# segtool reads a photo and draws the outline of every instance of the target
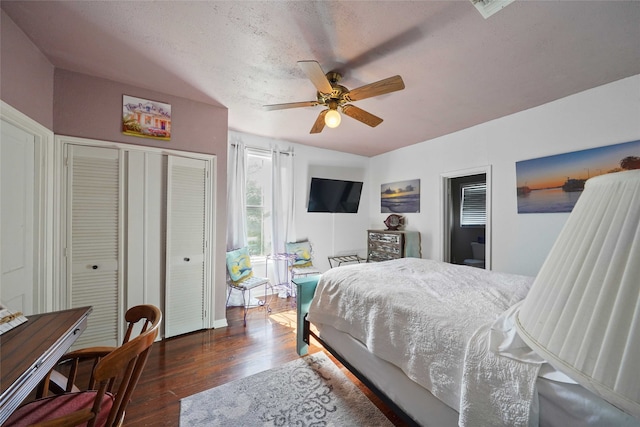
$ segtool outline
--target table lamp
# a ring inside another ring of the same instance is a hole
[[[607,401],[631,415],[640,419],[640,169],[594,177],[586,182],[585,188],[543,265],[517,315],[516,324],[519,334],[528,345],[553,366]]]

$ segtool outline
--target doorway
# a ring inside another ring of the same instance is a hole
[[[441,174],[442,218],[442,240],[441,259],[445,262],[470,265],[491,270],[491,166],[485,166],[476,168]],[[480,211],[484,208],[484,219],[480,220],[476,218],[468,219],[469,195],[474,193],[478,194],[479,189],[484,191],[484,202],[483,206],[474,205]],[[463,194],[466,198],[465,215],[462,215],[463,205]]]
[[[55,303],[55,298],[51,291],[53,284],[53,270],[56,266],[51,261],[53,231],[51,226],[53,218],[52,207],[53,186],[50,177],[53,133],[27,116],[0,100],[0,117],[2,136],[2,143],[0,151],[0,173],[1,177],[0,202],[0,240],[2,244],[0,250],[0,299],[12,309],[22,311],[25,315],[36,314],[52,310]]]

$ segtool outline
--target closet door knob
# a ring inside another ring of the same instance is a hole
[[[94,265],[93,264],[92,269],[97,270],[98,269],[98,265]]]
[[[190,258],[186,257],[184,259],[185,262],[189,262],[190,260]]]

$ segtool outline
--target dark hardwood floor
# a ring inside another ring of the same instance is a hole
[[[201,331],[154,343],[145,369],[128,407],[124,426],[179,426],[180,399],[191,395],[280,365],[298,358],[295,348],[295,305],[292,300],[274,298],[272,304],[273,312],[267,317],[264,309],[256,308],[249,311],[246,328],[243,324],[241,308],[228,308],[227,313],[228,327]],[[334,361],[364,392],[396,426],[405,426],[402,420],[391,411],[371,392],[333,358],[329,355]],[[325,350],[316,345],[310,345],[310,353]]]

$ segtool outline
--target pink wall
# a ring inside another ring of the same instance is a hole
[[[216,320],[225,318],[225,294],[226,290],[225,271],[226,229],[227,144],[228,110],[223,108],[95,77],[56,68],[54,78],[54,134],[79,137],[216,155],[216,225],[215,260],[217,266],[213,283],[216,304],[215,311]],[[170,104],[172,114],[171,131],[171,140],[167,141],[129,136],[121,133],[122,99],[123,94]]]
[[[53,83],[54,67],[35,45],[26,36],[4,11],[1,11],[0,32],[0,92],[2,100],[13,107],[49,129],[53,129]]]
[[[215,316],[217,320],[225,318],[224,309],[226,288],[225,275],[227,150],[228,109],[94,77],[55,68],[14,22],[2,10],[1,14],[0,75],[0,94],[3,101],[59,135],[72,136],[215,155],[217,172],[214,193],[216,197],[216,240],[214,246],[216,268],[214,280],[216,307]],[[152,139],[134,137],[121,134],[122,94],[168,103],[172,105],[172,135],[170,142]]]
[[[228,110],[223,108],[128,85],[56,68],[54,80],[54,134],[88,138],[194,152],[219,155],[219,160],[226,160]],[[127,95],[171,104],[172,119],[171,128],[171,141],[166,141],[125,135],[121,133],[122,103],[122,95]]]

